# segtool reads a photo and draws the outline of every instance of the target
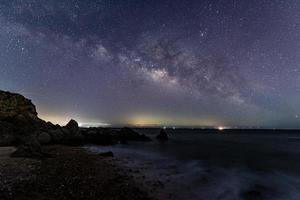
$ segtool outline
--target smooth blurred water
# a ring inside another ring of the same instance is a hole
[[[125,164],[129,167],[139,169],[149,177],[160,180],[167,185],[166,189],[173,194],[172,199],[275,199],[300,200],[300,135],[295,134],[291,135],[278,134],[274,135],[270,134],[221,134],[203,134],[199,131],[191,130],[169,130],[170,140],[166,142],[162,143],[154,139],[154,142],[144,143],[134,142],[127,145],[118,145],[110,147],[103,147],[93,146],[87,147],[93,152],[105,151],[109,150],[113,151],[116,157],[126,161]],[[137,130],[141,133],[144,133],[153,138],[158,132],[158,130]]]

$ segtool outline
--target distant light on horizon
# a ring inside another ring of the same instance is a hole
[[[135,114],[124,118],[124,122],[129,125],[141,127],[145,126],[150,127],[155,127],[170,128],[174,129],[182,127],[214,127],[223,122],[220,121],[209,117],[197,118],[198,117],[193,118],[176,117],[170,115],[157,114],[147,113],[143,113],[141,114]]]
[[[219,126],[218,129],[219,131],[223,131],[225,128],[226,127]]]
[[[78,123],[80,127],[86,127],[84,128],[95,127],[104,127],[111,126],[111,124],[107,123],[101,123],[103,122],[95,123],[90,123],[86,122],[88,123],[82,123],[80,122]]]

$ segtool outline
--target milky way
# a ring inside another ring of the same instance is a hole
[[[300,2],[296,0],[231,0],[227,1],[139,0],[2,0],[0,4],[0,89],[18,92],[32,99],[38,108],[39,114],[44,119],[63,124],[70,118],[76,118],[81,124],[102,125],[124,125],[191,126],[211,126],[289,128],[300,128]]]

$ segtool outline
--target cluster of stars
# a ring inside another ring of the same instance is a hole
[[[221,124],[231,126],[290,127],[299,127],[300,99],[300,43],[300,3],[296,1],[267,0],[254,2],[245,0],[215,1],[189,1],[173,0],[162,1],[156,0],[149,2],[135,0],[113,1],[90,0],[84,1],[58,1],[13,0],[0,2],[0,83],[1,89],[25,93],[36,102],[43,116],[58,116],[66,113],[76,113],[83,119],[92,119],[93,123],[112,124],[132,123],[130,116],[143,122],[147,119],[160,125],[168,125],[172,120],[180,125],[214,125]]]

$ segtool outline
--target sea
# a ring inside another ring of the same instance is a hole
[[[300,200],[300,134],[283,133],[277,134],[259,132],[251,133],[251,131],[246,133],[225,133],[221,131],[216,131],[212,133],[204,132],[200,129],[166,130],[169,136],[169,140],[165,142],[160,142],[154,138],[159,133],[159,129],[138,129],[137,132],[145,134],[153,139],[153,142],[131,142],[127,144],[120,144],[106,147],[93,145],[84,147],[92,153],[97,153],[111,151],[122,167],[136,174],[135,178],[147,184],[157,186],[153,193],[161,199],[190,200],[199,199],[214,200]]]

